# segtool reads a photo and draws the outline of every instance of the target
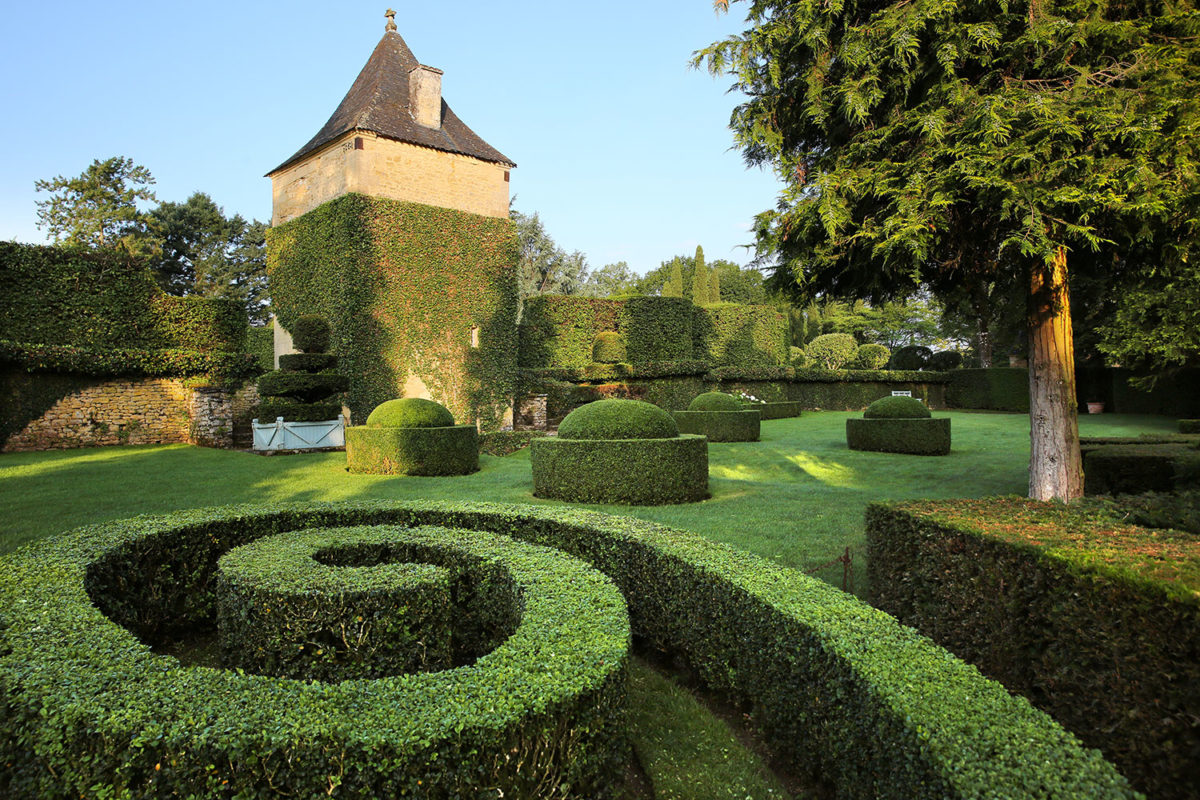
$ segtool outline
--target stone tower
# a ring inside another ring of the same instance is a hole
[[[273,195],[272,228],[268,236],[268,271],[277,319],[285,330],[298,315],[318,313],[330,318],[342,369],[352,378],[348,406],[359,423],[376,404],[401,396],[428,397],[449,406],[460,423],[476,419],[484,429],[504,424],[516,374],[516,240],[509,214],[509,180],[513,162],[474,133],[442,99],[442,71],[419,63],[397,30],[391,9],[385,33],[339,106],[314,137],[270,173]]]
[[[456,116],[441,96],[442,70],[420,64],[396,29],[393,12],[389,10],[386,32],[334,114],[308,143],[269,174],[273,193],[273,225],[280,225],[337,197],[351,192],[460,210],[486,216],[508,218],[509,208],[509,179],[514,163],[478,136]]]

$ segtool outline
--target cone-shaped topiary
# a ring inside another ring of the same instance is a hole
[[[931,412],[919,399],[903,396],[889,396],[877,400],[869,405],[863,412],[863,417],[867,419],[908,419],[931,418]]]
[[[721,392],[706,392],[693,399],[688,407],[687,411],[743,411],[742,403],[731,395]]]
[[[402,398],[384,402],[375,408],[367,418],[366,425],[372,427],[397,427],[418,428],[447,427],[455,425],[454,417],[447,408],[431,400],[419,398]]]
[[[557,438],[581,440],[645,439],[675,438],[679,435],[678,427],[669,413],[659,407],[647,402],[625,399],[607,399],[589,403],[574,410],[560,424]]]
[[[479,471],[478,434],[475,425],[456,425],[452,413],[443,406],[430,400],[418,398],[403,398],[384,402],[375,408],[368,417],[365,425],[346,428],[347,469],[353,473],[439,476],[462,475]]]

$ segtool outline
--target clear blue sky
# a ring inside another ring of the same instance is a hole
[[[778,185],[771,173],[745,167],[727,125],[737,97],[726,93],[731,81],[687,68],[691,52],[744,28],[742,9],[717,17],[709,0],[654,0],[650,2],[406,2],[395,0],[399,31],[421,62],[444,70],[443,96],[470,127],[518,164],[510,186],[520,211],[540,213],[550,233],[564,249],[585,251],[593,268],[624,259],[639,274],[702,243],[707,257],[747,262],[752,215],[773,205]],[[228,213],[269,220],[271,187],[264,175],[303,145],[331,115],[384,32],[385,0],[336,2],[56,3],[6,1],[0,51],[0,153],[0,240],[45,241],[36,224],[34,180],[81,173],[93,158],[127,155],[153,172],[158,200],[182,201],[194,191],[206,191]]]

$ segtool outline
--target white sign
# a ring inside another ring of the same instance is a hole
[[[912,397],[912,391],[892,391],[890,396],[899,397]]]

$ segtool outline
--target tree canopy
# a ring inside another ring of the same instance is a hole
[[[731,126],[748,163],[773,166],[785,183],[776,206],[756,218],[757,246],[780,264],[777,285],[800,294],[883,300],[912,294],[925,284],[940,292],[973,284],[1023,284],[1028,300],[1032,419],[1031,495],[1069,499],[1081,494],[1067,270],[1150,275],[1186,262],[1194,245],[1198,214],[1197,158],[1200,90],[1200,19],[1191,0],[1170,4],[1153,0],[886,0],[880,2],[749,0],[748,31],[701,50],[694,59],[716,74],[729,74],[748,99],[733,111]]]
[[[526,215],[514,209],[509,212],[517,231],[519,252],[518,263],[518,281],[521,298],[542,294],[576,294],[580,292],[588,273],[586,257],[580,250],[569,253],[562,249],[548,233],[538,214]]]
[[[103,160],[96,159],[79,176],[68,178],[61,175],[49,180],[36,180],[36,191],[51,193],[47,199],[37,201],[38,228],[46,230],[55,242],[91,248],[123,249],[136,256],[145,256],[157,250],[158,241],[147,214],[138,208],[138,203],[154,202],[155,196],[150,187],[156,182],[147,168],[136,164],[130,158],[117,156]]]

